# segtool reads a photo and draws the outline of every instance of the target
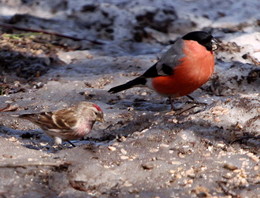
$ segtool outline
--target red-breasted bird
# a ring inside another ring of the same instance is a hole
[[[62,144],[62,140],[67,141],[73,145],[69,140],[73,140],[80,139],[84,138],[91,130],[95,122],[98,121],[103,122],[103,112],[99,106],[93,103],[89,102],[80,102],[79,104],[63,109],[53,112],[46,112],[31,114],[27,114],[19,115],[18,118],[26,119],[37,125],[48,135],[54,138],[55,144]]]
[[[208,81],[214,71],[214,66],[215,64],[213,51],[217,49],[217,42],[211,34],[203,31],[195,31],[189,33],[178,39],[175,42],[170,48],[170,49],[163,54],[160,60],[151,67],[140,76],[124,84],[112,88],[107,92],[115,93],[134,87],[145,86],[152,89],[161,95],[169,97],[172,109],[173,109],[172,98],[188,95]]]

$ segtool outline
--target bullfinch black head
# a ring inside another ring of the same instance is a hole
[[[195,31],[187,34],[182,37],[183,40],[192,40],[197,41],[197,42],[205,47],[206,47],[206,49],[210,51],[215,50],[216,50],[218,46],[217,47],[217,42],[216,40],[210,33],[202,31]]]

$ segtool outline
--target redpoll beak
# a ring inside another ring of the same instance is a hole
[[[96,121],[103,122],[104,122],[104,118],[103,117],[101,118],[102,117],[98,117],[97,116]]]

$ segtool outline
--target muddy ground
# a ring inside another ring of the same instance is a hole
[[[260,197],[260,169],[259,165],[260,131],[260,12],[260,4],[258,0],[240,1],[235,0],[225,1],[176,1],[172,2],[164,1],[101,1],[41,1],[0,1],[0,32],[0,146],[0,197],[7,197],[130,197],[154,198],[183,197]],[[171,112],[168,100],[145,88],[135,88],[113,95],[106,93],[108,89],[135,77],[143,72],[153,64],[177,37],[190,31],[203,29],[209,31],[221,41],[221,47],[216,53],[216,70],[211,80],[200,89],[190,95],[197,100],[208,105],[195,105],[186,96],[175,100],[176,112]],[[53,146],[52,139],[47,136],[36,126],[29,122],[12,117],[17,114],[57,110],[77,103],[83,100],[94,102],[104,110],[106,123],[96,123],[92,132],[84,141],[73,141],[75,148],[65,142],[62,149]],[[59,36],[28,31],[28,28],[63,34]],[[17,30],[17,27],[25,27],[26,31]]]

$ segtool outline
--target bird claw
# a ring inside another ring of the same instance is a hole
[[[190,104],[201,105],[205,106],[209,104],[206,103],[197,101],[186,101],[186,103]]]
[[[70,141],[68,140],[66,141],[74,147],[76,147],[75,144],[74,144]]]
[[[166,115],[175,115],[176,113],[176,111],[171,109],[171,111],[166,113]]]

